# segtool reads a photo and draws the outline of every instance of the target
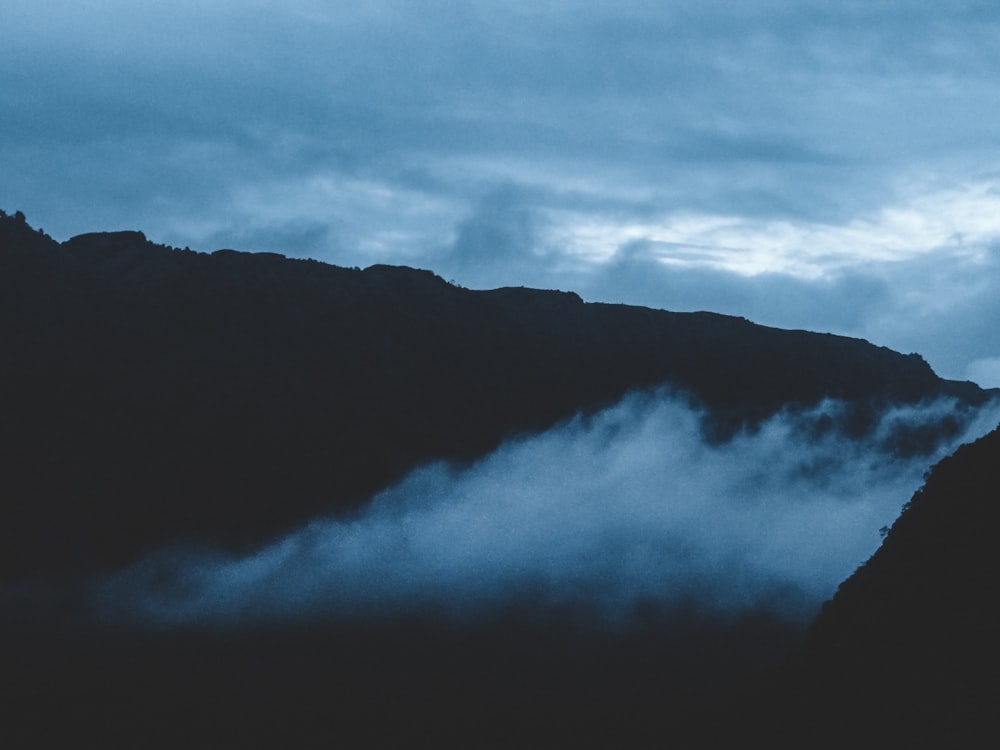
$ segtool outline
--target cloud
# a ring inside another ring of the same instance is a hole
[[[540,186],[557,187],[571,174],[587,173],[591,184],[617,194],[621,183],[662,208],[777,218],[799,217],[842,222],[885,202],[903,167],[949,176],[985,166],[977,155],[996,140],[990,12],[886,2],[872,9],[801,2],[791,9],[768,1],[728,4],[683,2],[656,9],[645,3],[480,3],[364,4],[300,2],[179,3],[168,12],[153,4],[13,3],[1,32],[4,68],[13,72],[1,100],[4,156],[18,157],[1,200],[67,235],[104,224],[112,204],[75,194],[70,175],[117,161],[124,169],[99,182],[126,198],[132,223],[174,242],[172,221],[183,221],[186,191],[202,188],[211,214],[238,227],[239,213],[229,214],[232,196],[247,185],[269,185],[279,176],[309,178],[318,173],[399,184],[401,171],[417,169],[436,175],[435,198],[469,199],[455,214],[457,222],[513,160],[529,166]],[[120,186],[130,173],[158,183],[159,199]],[[200,159],[189,150],[196,144],[215,150],[234,149],[236,158]],[[45,180],[29,179],[41,165]],[[631,203],[633,218],[646,207]]]
[[[865,321],[859,329],[862,333],[898,350],[921,352],[943,376],[960,379],[965,377],[974,361],[995,357],[1000,351],[1000,332],[992,321],[1000,320],[1000,256],[994,246],[970,249],[966,252],[942,249],[908,261],[875,266],[871,271],[885,279],[892,289],[890,302],[878,314]]]
[[[743,316],[762,324],[826,331],[859,331],[866,321],[886,307],[891,293],[890,285],[882,278],[854,270],[815,279],[802,278],[791,274],[775,272],[747,275],[710,265],[714,254],[711,248],[673,246],[637,241],[625,246],[607,263],[593,268],[579,279],[577,286],[588,299],[608,301],[628,300],[633,303],[679,311],[705,310]]]
[[[437,265],[467,286],[492,287],[507,285],[524,285],[524,280],[536,274],[539,266],[544,262],[537,254],[538,244],[538,217],[531,207],[530,198],[509,183],[490,190],[478,203],[470,215],[461,221],[456,228],[455,238],[448,253]]]
[[[829,403],[809,412],[784,414],[722,445],[703,442],[698,414],[667,393],[635,395],[593,418],[577,418],[542,435],[511,442],[468,469],[435,464],[416,471],[352,518],[322,519],[244,558],[168,549],[94,586],[94,600],[103,616],[164,624],[194,623],[241,624],[429,613],[448,619],[485,616],[511,607],[541,615],[568,607],[594,622],[627,623],[636,613],[694,606],[714,613],[741,613],[766,608],[794,618],[805,618],[877,547],[880,527],[891,523],[931,463],[963,440],[983,434],[1000,420],[1000,405],[972,413],[946,401],[886,411],[870,435],[851,441],[835,426],[845,414],[842,404]],[[895,450],[928,426],[957,426],[928,453]]]

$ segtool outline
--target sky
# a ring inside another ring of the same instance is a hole
[[[345,266],[395,263],[427,268],[471,288],[519,285],[576,290],[584,299],[736,314],[767,325],[836,332],[923,355],[940,375],[1000,387],[1000,8],[991,2],[699,0],[632,1],[306,0],[48,0],[5,0],[0,37],[0,209],[18,211],[60,241],[89,230],[141,229],[152,241],[209,252],[223,247],[309,257]]]

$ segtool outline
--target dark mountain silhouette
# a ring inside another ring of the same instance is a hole
[[[62,621],[79,592],[74,576],[123,565],[156,546],[186,540],[247,549],[321,513],[349,512],[412,468],[430,460],[472,461],[511,436],[542,430],[577,413],[597,411],[631,390],[670,385],[705,410],[705,435],[720,441],[778,411],[835,396],[853,404],[832,428],[863,435],[885,405],[949,396],[970,405],[990,395],[971,384],[940,380],[922,359],[846,337],[767,328],[730,316],[584,303],[575,294],[518,288],[471,292],[425,271],[384,266],[348,269],[271,254],[198,253],[155,245],[137,231],[82,235],[61,244],[29,226],[23,216],[0,213],[0,573],[0,746],[48,747],[93,740],[105,747],[556,746],[595,747],[716,744],[755,737],[814,747],[835,731],[856,740],[873,721],[886,739],[967,723],[981,728],[998,701],[987,681],[996,670],[992,548],[1000,439],[996,432],[941,463],[888,535],[881,550],[845,584],[817,621],[800,658],[765,692],[758,680],[800,637],[800,628],[764,611],[726,619],[695,611],[621,633],[577,628],[571,613],[536,621],[515,610],[472,628],[413,618],[351,626],[332,622],[224,630],[190,627],[162,631]],[[923,453],[960,426],[946,417],[933,425],[894,433],[888,447],[900,454]],[[51,575],[48,589],[23,583]]]
[[[149,547],[182,538],[239,548],[258,543],[320,513],[349,510],[417,465],[435,459],[472,460],[514,434],[542,430],[576,413],[607,406],[628,391],[668,383],[711,411],[706,429],[719,437],[788,405],[814,403],[827,396],[853,400],[857,406],[844,429],[864,430],[879,403],[912,402],[946,393],[974,403],[986,395],[973,384],[941,381],[918,355],[904,356],[857,339],[761,327],[742,319],[707,313],[682,314],[622,305],[585,304],[575,294],[519,288],[473,291],[453,286],[429,272],[384,265],[352,270],[273,254],[198,253],[155,245],[138,232],[87,234],[60,244],[30,227],[20,213],[0,216],[0,438],[5,447],[0,532],[0,572],[13,576],[125,563]],[[935,434],[899,435],[900,451],[925,449]]]
[[[965,445],[932,469],[923,488],[914,495],[876,553],[850,577],[824,607],[809,632],[803,652],[783,684],[803,724],[837,728],[840,734],[935,745],[974,746],[995,733],[1000,713],[1000,642],[1000,609],[996,605],[997,577],[1000,565],[996,534],[1000,519],[1000,427],[974,443]]]

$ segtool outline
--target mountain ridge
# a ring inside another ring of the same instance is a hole
[[[868,429],[880,405],[950,396],[969,406],[990,396],[973,384],[941,380],[919,355],[902,355],[859,339],[758,326],[743,319],[711,313],[678,313],[621,305],[583,302],[575,293],[517,288],[476,291],[453,286],[429,271],[382,265],[360,270],[267,254],[223,250],[208,254],[156,245],[138,231],[83,234],[61,243],[31,228],[22,214],[0,216],[0,343],[7,355],[0,367],[0,399],[7,415],[0,436],[10,446],[7,486],[20,501],[6,504],[0,571],[24,575],[88,565],[121,565],[149,547],[183,539],[246,549],[320,513],[347,512],[418,465],[439,459],[468,463],[515,435],[542,431],[575,414],[605,408],[630,391],[667,386],[685,395],[706,414],[705,431],[720,441],[785,408],[840,398],[854,405],[840,428],[854,433]],[[48,548],[51,535],[64,541],[55,554]]]
[[[478,292],[451,285],[430,271],[383,265],[351,269],[269,253],[196,252],[152,244],[142,232],[88,233],[60,243],[28,226],[24,215],[0,214],[0,441],[5,446],[0,507],[0,582],[16,582],[4,591],[3,657],[10,670],[0,682],[0,734],[23,746],[44,745],[63,732],[110,739],[111,746],[176,745],[197,736],[213,743],[287,745],[289,726],[316,742],[410,740],[416,726],[439,746],[539,741],[550,746],[648,746],[679,735],[696,745],[756,737],[793,747],[820,731],[848,740],[973,736],[985,728],[997,703],[988,683],[997,662],[989,600],[1000,429],[937,464],[878,550],[841,588],[813,625],[802,652],[764,692],[741,682],[761,673],[800,637],[798,628],[764,611],[733,620],[683,612],[669,628],[627,633],[582,632],[565,621],[503,620],[463,630],[413,619],[364,625],[160,632],[66,622],[79,583],[167,544],[247,550],[316,515],[357,511],[374,492],[427,461],[471,462],[511,437],[536,433],[579,414],[593,413],[633,390],[671,388],[703,411],[705,435],[721,442],[777,413],[838,398],[847,406],[828,428],[863,436],[886,406],[950,397],[959,413],[999,393],[937,377],[923,359],[848,337],[768,328],[736,317],[584,302],[576,293],[513,287]],[[886,455],[921,455],[960,428],[955,414],[893,436]],[[29,582],[50,577],[71,603],[51,602]],[[719,688],[718,674],[739,684]]]

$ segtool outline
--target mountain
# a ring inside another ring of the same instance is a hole
[[[996,541],[1000,520],[1000,428],[977,441],[963,446],[935,466],[892,527],[878,551],[843,584],[817,617],[784,687],[804,725],[838,727],[841,735],[875,737],[888,741],[974,746],[994,732],[1000,713],[1000,644],[1000,610],[995,604],[1000,556]]]
[[[580,413],[594,413],[633,390],[671,388],[702,411],[705,438],[721,443],[778,412],[837,397],[850,405],[825,426],[857,437],[869,433],[885,406],[950,396],[959,407],[983,403],[992,393],[937,377],[924,361],[858,339],[769,328],[728,316],[587,303],[572,293],[516,288],[472,292],[425,271],[387,266],[350,269],[263,253],[199,253],[152,244],[141,232],[88,233],[61,243],[30,227],[22,214],[0,216],[0,746],[49,747],[92,739],[106,747],[253,746],[561,746],[586,747],[700,745],[759,737],[790,746],[823,745],[826,738],[945,736],[961,723],[981,729],[996,706],[995,616],[989,606],[996,563],[992,548],[1000,439],[996,432],[939,463],[870,561],[846,582],[812,627],[801,652],[771,683],[758,679],[799,641],[801,627],[767,610],[723,617],[696,609],[621,631],[589,629],[563,613],[527,616],[515,607],[481,623],[446,623],[416,615],[361,623],[327,622],[236,628],[143,628],[65,618],[93,574],[116,569],[167,543],[248,549],[322,514],[349,514],[406,472],[429,461],[471,462],[511,437],[536,433]],[[924,455],[961,426],[947,413],[934,423],[900,427],[886,438],[885,456]]]
[[[206,254],[151,244],[140,231],[80,235],[60,244],[15,215],[0,214],[0,439],[5,449],[0,531],[0,576],[33,575],[124,564],[151,547],[178,540],[246,549],[322,513],[347,512],[421,463],[441,459],[464,462],[480,457],[511,436],[542,430],[574,415],[607,406],[629,391],[668,384],[708,411],[704,429],[718,440],[787,406],[841,397],[856,406],[841,428],[863,432],[880,403],[917,401],[945,394],[976,404],[987,395],[973,384],[942,381],[918,355],[904,355],[852,338],[762,327],[736,317],[584,302],[573,293],[516,288],[474,291],[451,285],[428,271],[386,266],[350,269],[267,253],[249,254],[226,250]],[[899,435],[899,450],[922,451],[937,436],[927,433]]]

